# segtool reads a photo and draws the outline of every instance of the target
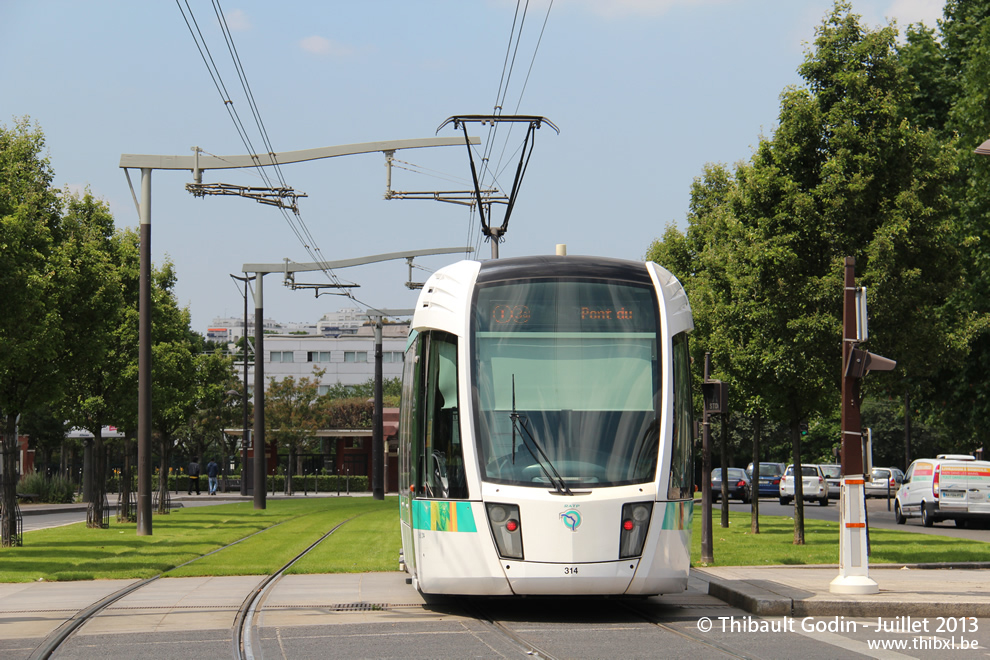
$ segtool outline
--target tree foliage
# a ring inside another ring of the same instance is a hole
[[[907,71],[912,93],[911,103],[905,104],[905,114],[922,122],[953,147],[958,168],[948,192],[954,206],[953,242],[960,247],[961,284],[953,294],[951,304],[960,319],[954,340],[965,347],[965,360],[946,363],[934,386],[916,398],[919,412],[926,422],[966,430],[963,434],[952,435],[959,446],[945,448],[970,450],[974,446],[986,446],[990,433],[983,422],[990,413],[990,398],[982,385],[990,359],[990,157],[973,153],[975,148],[990,137],[990,107],[987,103],[987,91],[990,87],[990,4],[971,0],[948,0],[937,30],[919,26],[909,27],[907,41],[900,49],[900,57]]]
[[[844,256],[855,256],[858,282],[870,288],[871,351],[897,359],[902,373],[918,379],[931,378],[941,365],[958,359],[959,342],[953,340],[954,317],[946,302],[960,280],[957,244],[953,241],[951,206],[946,190],[955,172],[954,151],[934,134],[905,120],[900,109],[907,103],[909,86],[897,56],[894,27],[866,28],[847,3],[838,2],[820,26],[799,72],[806,84],[783,90],[778,127],[772,136],[762,138],[749,162],[739,164],[731,174],[724,166],[709,166],[694,184],[686,234],[670,228],[646,256],[667,263],[686,285],[697,322],[696,354],[711,350],[719,377],[732,383],[734,408],[788,425],[792,439],[792,462],[801,464],[800,423],[837,409],[841,376],[841,324]],[[884,390],[903,391],[904,378],[876,381]],[[797,507],[795,542],[803,542],[802,510]]]
[[[0,127],[0,288],[4,293],[4,309],[0,317],[0,410],[3,416],[3,474],[8,475],[3,483],[1,528],[3,545],[19,544],[14,513],[16,509],[16,477],[17,423],[21,414],[44,403],[65,384],[60,360],[69,357],[62,317],[72,302],[59,288],[59,250],[64,239],[60,199],[51,186],[53,175],[47,159],[43,155],[44,137],[40,129],[21,118],[11,129]]]

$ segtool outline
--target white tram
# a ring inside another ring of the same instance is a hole
[[[692,404],[687,333],[694,329],[690,307],[679,280],[657,264],[574,256],[540,256],[480,262],[462,261],[437,271],[424,285],[412,323],[403,376],[399,449],[401,533],[405,568],[420,592],[438,594],[499,595],[527,594],[650,595],[685,590],[688,578],[693,510]]]

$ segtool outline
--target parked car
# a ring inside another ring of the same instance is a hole
[[[758,479],[758,495],[761,497],[779,497],[779,485],[786,466],[782,463],[770,462],[760,462],[760,473]],[[747,474],[752,482],[753,478],[753,463],[750,463],[746,470]]]
[[[828,486],[829,497],[833,499],[839,499],[841,492],[841,466],[834,464],[820,464],[822,471],[825,476]]]
[[[910,465],[897,492],[894,508],[896,523],[903,524],[908,517],[921,517],[922,525],[929,527],[942,520],[954,520],[957,526],[963,527],[971,520],[990,520],[990,462],[977,460],[969,455],[940,455],[935,459],[918,459]]]
[[[817,500],[821,506],[827,506],[829,502],[828,484],[820,467],[816,464],[802,464],[803,500]],[[779,501],[781,505],[789,504],[795,497],[794,470],[793,465],[789,465],[780,483],[780,490]]]
[[[738,499],[745,503],[750,501],[751,493],[751,483],[749,478],[745,471],[741,468],[727,468],[728,479],[727,482],[729,499]],[[722,471],[720,467],[712,471],[711,480],[712,498],[715,502],[720,499],[722,486]]]
[[[864,489],[866,497],[894,497],[904,479],[904,473],[898,468],[890,467],[892,468],[873,468],[869,480],[865,481]]]

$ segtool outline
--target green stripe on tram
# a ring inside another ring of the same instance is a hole
[[[474,518],[470,502],[427,500],[413,500],[412,505],[413,528],[416,529],[447,532],[477,532]]]

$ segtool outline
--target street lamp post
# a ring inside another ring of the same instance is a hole
[[[254,485],[254,509],[266,509],[265,468],[265,398],[263,362],[264,358],[263,309],[263,277],[264,273],[256,272],[255,303],[255,362],[254,385],[254,428],[253,439],[254,461],[253,469]]]

